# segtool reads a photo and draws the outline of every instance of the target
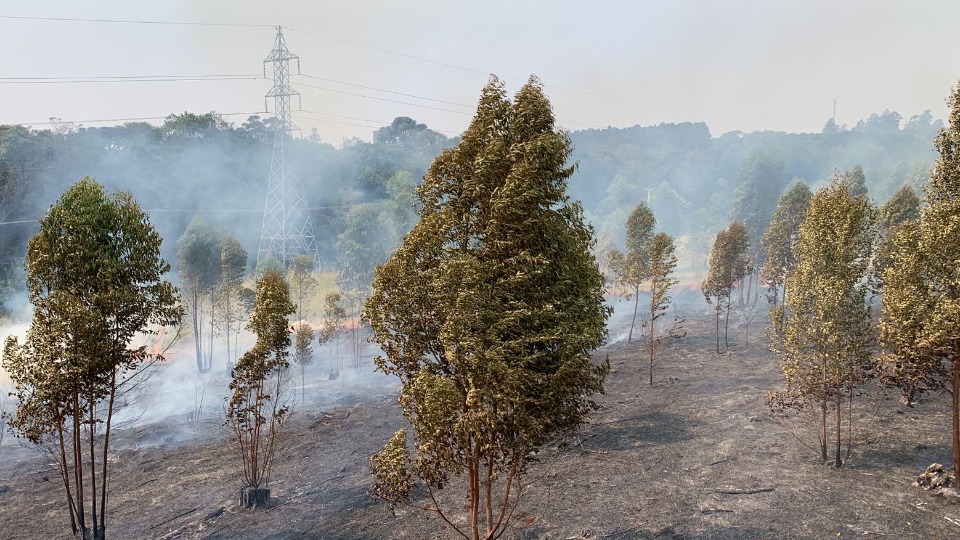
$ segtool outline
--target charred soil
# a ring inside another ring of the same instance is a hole
[[[899,404],[897,393],[871,388],[855,402],[852,454],[840,470],[820,463],[814,434],[802,419],[772,416],[763,401],[767,392],[781,385],[778,363],[759,339],[748,348],[737,345],[724,355],[713,353],[712,319],[696,318],[687,321],[687,338],[671,343],[656,364],[653,387],[648,386],[641,344],[614,343],[597,352],[598,361],[608,356],[612,367],[599,413],[573,439],[545,448],[529,472],[522,516],[505,538],[593,539],[914,538],[960,538],[960,506],[913,485],[915,478],[932,462],[949,463],[949,402],[945,396],[928,396],[913,408]],[[376,377],[363,385],[345,385],[340,381],[319,382],[307,388],[328,405],[300,406],[283,432],[270,483],[271,501],[266,508],[247,509],[238,504],[241,486],[235,457],[222,434],[219,419],[194,424],[177,419],[119,430],[113,452],[107,536],[116,539],[417,539],[453,537],[438,518],[408,508],[391,509],[373,496],[368,459],[404,422],[396,405],[396,382]],[[0,538],[13,539],[70,538],[58,475],[43,455],[7,437],[0,451]]]

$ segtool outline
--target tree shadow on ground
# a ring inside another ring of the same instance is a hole
[[[916,444],[912,446],[905,444],[899,447],[893,446],[875,447],[871,445],[863,445],[855,448],[855,461],[852,461],[852,465],[857,468],[873,470],[888,470],[892,467],[903,467],[915,470],[917,475],[921,474],[931,463],[941,463],[947,468],[952,468],[952,447],[943,444],[933,445]]]
[[[609,451],[626,450],[642,444],[672,444],[691,440],[694,436],[693,430],[698,426],[699,422],[673,414],[656,411],[609,422],[590,425],[586,432],[579,436],[579,445],[592,450],[605,450]],[[577,441],[573,440],[571,446],[576,445]]]

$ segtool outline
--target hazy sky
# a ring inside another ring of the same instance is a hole
[[[106,77],[201,75],[263,75],[263,60],[273,46],[276,25],[284,26],[289,48],[300,57],[302,73],[315,78],[292,77],[302,96],[302,110],[293,118],[306,135],[315,127],[323,140],[335,144],[352,135],[369,140],[372,131],[397,116],[410,116],[450,135],[464,130],[488,73],[498,74],[515,91],[532,72],[543,80],[561,126],[568,129],[705,120],[715,136],[731,130],[819,131],[831,114],[836,98],[838,123],[852,124],[871,113],[894,109],[907,118],[930,108],[941,119],[946,113],[944,99],[960,76],[960,0],[762,0],[562,1],[354,0],[349,2],[221,0],[191,0],[143,2],[94,0],[0,1],[0,111],[0,123],[36,123],[52,117],[82,121],[163,116],[173,112],[251,113],[263,110],[269,80],[12,84],[13,77]],[[10,16],[247,24],[252,27],[47,21],[4,18]],[[239,124],[247,114],[226,117]]]

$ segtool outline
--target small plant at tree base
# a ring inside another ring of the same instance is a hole
[[[239,359],[234,369],[229,387],[232,393],[227,405],[226,415],[235,448],[241,461],[244,480],[247,486],[241,493],[241,504],[248,507],[265,505],[269,500],[270,493],[268,487],[270,469],[280,428],[289,411],[283,396],[287,381],[288,359],[291,342],[288,318],[296,310],[290,300],[288,287],[282,276],[277,271],[267,270],[257,284],[256,304],[247,327],[258,337],[255,346]]]

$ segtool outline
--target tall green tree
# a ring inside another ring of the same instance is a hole
[[[665,315],[671,303],[670,288],[679,283],[673,274],[677,264],[673,239],[665,233],[660,232],[653,236],[648,247],[649,257],[649,289],[650,297],[645,325],[647,327],[646,344],[648,355],[649,377],[649,385],[653,387],[653,371],[656,352],[664,336],[680,337],[679,333],[681,321],[675,319],[674,324],[666,333],[658,333],[657,327],[658,321]]]
[[[742,222],[734,222],[725,230],[718,233],[710,250],[708,275],[701,283],[701,290],[708,304],[714,307],[716,326],[716,336],[717,352],[722,353],[729,349],[728,329],[733,290],[737,283],[752,272],[748,252],[750,243],[747,230]],[[720,325],[721,315],[724,319],[724,350],[720,349]]]
[[[920,393],[943,388],[951,394],[953,466],[955,476],[960,479],[960,272],[955,259],[960,249],[960,164],[960,83],[953,88],[947,102],[951,109],[948,127],[941,130],[933,142],[940,155],[925,191],[927,207],[922,208],[918,222],[907,221],[892,234],[891,264],[887,265],[881,275],[883,282],[882,309],[883,315],[880,325],[880,340],[884,348],[882,360],[884,374],[895,383],[912,392]]]
[[[615,250],[611,251],[609,259],[618,286],[627,290],[626,297],[634,299],[634,306],[628,338],[628,343],[632,342],[632,337],[639,305],[639,293],[643,284],[651,278],[651,260],[650,245],[653,238],[656,221],[652,212],[646,204],[641,202],[631,213],[626,222],[626,253]]]
[[[609,309],[603,305],[603,279],[589,250],[594,240],[578,204],[569,200],[565,189],[574,169],[566,164],[572,148],[565,134],[555,128],[551,106],[534,77],[509,102],[501,82],[493,77],[482,93],[476,114],[457,147],[443,152],[432,165],[420,189],[420,220],[390,259],[375,272],[374,291],[364,310],[384,355],[376,360],[378,368],[401,379],[400,407],[413,428],[415,442],[413,456],[406,445],[406,430],[400,430],[372,460],[378,495],[393,502],[413,505],[436,513],[465,539],[499,538],[514,517],[523,492],[525,468],[548,439],[577,429],[596,406],[590,396],[601,391],[609,366],[593,364],[590,352],[603,343]],[[465,487],[466,519],[453,515],[465,499],[438,497],[438,490]],[[413,487],[422,482],[428,501],[413,498]]]
[[[107,193],[102,186],[86,177],[65,192],[40,221],[40,231],[30,241],[27,257],[27,284],[35,315],[23,344],[12,336],[4,343],[3,366],[11,376],[19,404],[10,423],[13,429],[32,443],[46,447],[57,464],[64,488],[72,532],[76,538],[99,540],[106,539],[106,509],[110,482],[109,459],[113,415],[125,385],[157,358],[149,352],[147,345],[132,345],[136,338],[153,334],[152,327],[177,324],[182,316],[175,287],[162,277],[171,268],[160,256],[161,238],[130,193]]]
[[[257,336],[255,346],[241,357],[234,368],[229,387],[232,393],[227,405],[226,414],[232,435],[232,442],[240,459],[246,488],[241,493],[241,503],[247,506],[261,506],[269,500],[269,491],[266,486],[280,428],[289,410],[284,395],[289,364],[289,350],[291,343],[288,319],[296,310],[290,299],[287,283],[279,273],[268,269],[257,284],[256,304],[247,327]]]
[[[221,239],[220,245],[221,249],[220,260],[221,273],[219,294],[217,299],[220,306],[219,310],[223,321],[223,329],[225,334],[226,358],[228,365],[232,365],[235,359],[231,353],[231,332],[235,323],[241,319],[240,314],[244,311],[242,305],[243,284],[247,269],[248,255],[246,251],[236,239],[229,235],[224,235]]]
[[[177,257],[181,288],[194,340],[197,370],[201,374],[210,371],[212,364],[212,350],[213,296],[217,290],[222,276],[220,236],[199,216],[195,216],[178,241]],[[205,309],[210,309],[209,318],[211,323],[210,340],[211,348],[205,356],[203,350],[203,326],[205,322]]]
[[[796,182],[779,200],[770,225],[764,233],[760,242],[764,255],[764,261],[760,271],[761,280],[766,284],[770,303],[774,306],[779,305],[786,293],[784,286],[787,276],[797,264],[794,246],[798,238],[800,227],[808,211],[812,194],[808,186],[803,182]]]
[[[912,187],[908,185],[904,185],[878,210],[877,215],[878,240],[872,264],[871,277],[874,291],[878,293],[883,289],[883,275],[889,266],[897,263],[896,251],[900,248],[895,243],[894,237],[898,228],[907,223],[919,220],[921,202]],[[903,396],[906,404],[913,403],[913,392],[907,390]]]
[[[749,238],[759,239],[768,228],[782,193],[787,186],[789,179],[783,157],[779,152],[764,148],[758,148],[740,163],[734,182],[734,191],[732,201],[732,219],[745,225]],[[763,262],[762,244],[755,242],[746,255],[752,268],[759,270]],[[752,281],[750,294],[755,297],[759,292],[759,287],[752,287]]]
[[[785,330],[782,342],[774,344],[775,352],[781,357],[786,389],[771,396],[772,404],[817,411],[819,448],[824,461],[828,461],[828,412],[832,405],[835,415],[835,466],[840,467],[844,461],[841,453],[843,400],[851,404],[855,390],[866,381],[873,369],[872,350],[874,335],[867,295],[869,287],[865,280],[873,242],[873,209],[865,195],[853,195],[844,177],[838,173],[828,186],[818,191],[813,197],[806,217],[801,227],[796,249],[797,266],[787,278],[786,286],[790,292],[784,303]]]
[[[347,314],[343,304],[342,294],[335,292],[328,292],[324,298],[324,319],[318,339],[320,346],[329,343],[333,343],[334,348],[331,352],[331,356],[329,374],[329,378],[333,379],[339,376],[339,337],[343,331],[343,326],[347,318]]]
[[[766,285],[768,302],[772,305],[769,313],[770,321],[768,332],[770,343],[782,343],[784,331],[783,300],[787,297],[786,278],[795,269],[797,262],[795,247],[799,237],[799,230],[808,212],[812,194],[808,186],[803,182],[797,182],[780,198],[770,225],[761,239],[761,246],[764,253],[763,264],[760,271],[760,279]]]

